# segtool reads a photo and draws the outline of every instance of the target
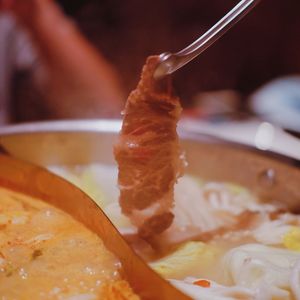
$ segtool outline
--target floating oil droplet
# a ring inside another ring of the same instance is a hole
[[[271,188],[275,186],[276,184],[276,174],[274,170],[272,169],[267,169],[265,170],[264,170],[258,174],[258,178],[257,179],[260,186],[266,188]]]

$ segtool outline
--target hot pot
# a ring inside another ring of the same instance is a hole
[[[85,165],[97,162],[108,164],[115,164],[112,150],[121,126],[121,121],[103,120],[96,121],[67,121],[36,123],[4,127],[0,129],[0,152],[26,162],[7,158],[5,155],[0,154],[0,185],[13,186],[26,193],[42,197],[46,197],[47,201],[60,207],[70,213],[92,230],[100,235],[107,244],[108,248],[120,257],[125,267],[128,280],[143,299],[190,299],[170,285],[147,267],[145,263],[135,255],[118,235],[101,210],[83,193],[72,185],[57,177],[34,165],[45,167],[51,165]],[[265,201],[273,201],[281,203],[294,212],[300,212],[300,191],[299,187],[300,177],[299,161],[271,152],[259,150],[255,148],[225,141],[205,134],[193,133],[183,127],[179,127],[179,134],[188,164],[186,172],[200,177],[205,180],[222,181],[234,183],[247,187]],[[136,281],[136,270],[145,275]],[[158,287],[158,289],[148,288],[149,283]],[[64,201],[58,200],[63,193]],[[27,162],[35,165],[26,164]]]
[[[179,126],[179,132],[182,147],[185,151],[188,164],[186,172],[200,177],[205,180],[224,181],[239,184],[248,188],[266,201],[270,200],[284,204],[294,212],[300,211],[300,190],[299,186],[300,178],[299,162],[294,159],[271,152],[259,150],[254,147],[244,146],[212,137],[208,135],[190,132]],[[61,121],[36,123],[17,125],[0,128],[0,143],[2,150],[17,158],[42,166],[63,164],[63,165],[86,164],[97,162],[108,164],[115,164],[112,149],[122,122],[113,120],[105,120],[89,121],[83,120],[81,121]]]

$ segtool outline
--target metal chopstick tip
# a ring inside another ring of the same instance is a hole
[[[159,62],[153,75],[154,79],[158,80],[171,73],[172,65],[170,57],[171,58],[172,58],[172,54],[168,52],[166,52],[159,55]]]

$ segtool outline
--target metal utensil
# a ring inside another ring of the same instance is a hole
[[[154,78],[158,79],[170,74],[171,74],[185,65],[207,49],[210,46],[215,42],[222,36],[232,27],[255,7],[261,0],[242,0],[228,13],[211,28],[199,38],[187,47],[180,51],[176,53],[165,52],[160,55],[160,62],[154,74]]]

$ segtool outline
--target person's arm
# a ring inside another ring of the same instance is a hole
[[[85,117],[118,116],[123,105],[123,96],[118,78],[112,67],[93,46],[88,43],[71,21],[64,16],[57,5],[52,0],[0,0],[2,8],[10,11],[16,16],[18,20],[28,31],[31,36],[34,43],[38,50],[43,70],[43,86],[48,107],[54,116],[67,118],[74,117]]]

